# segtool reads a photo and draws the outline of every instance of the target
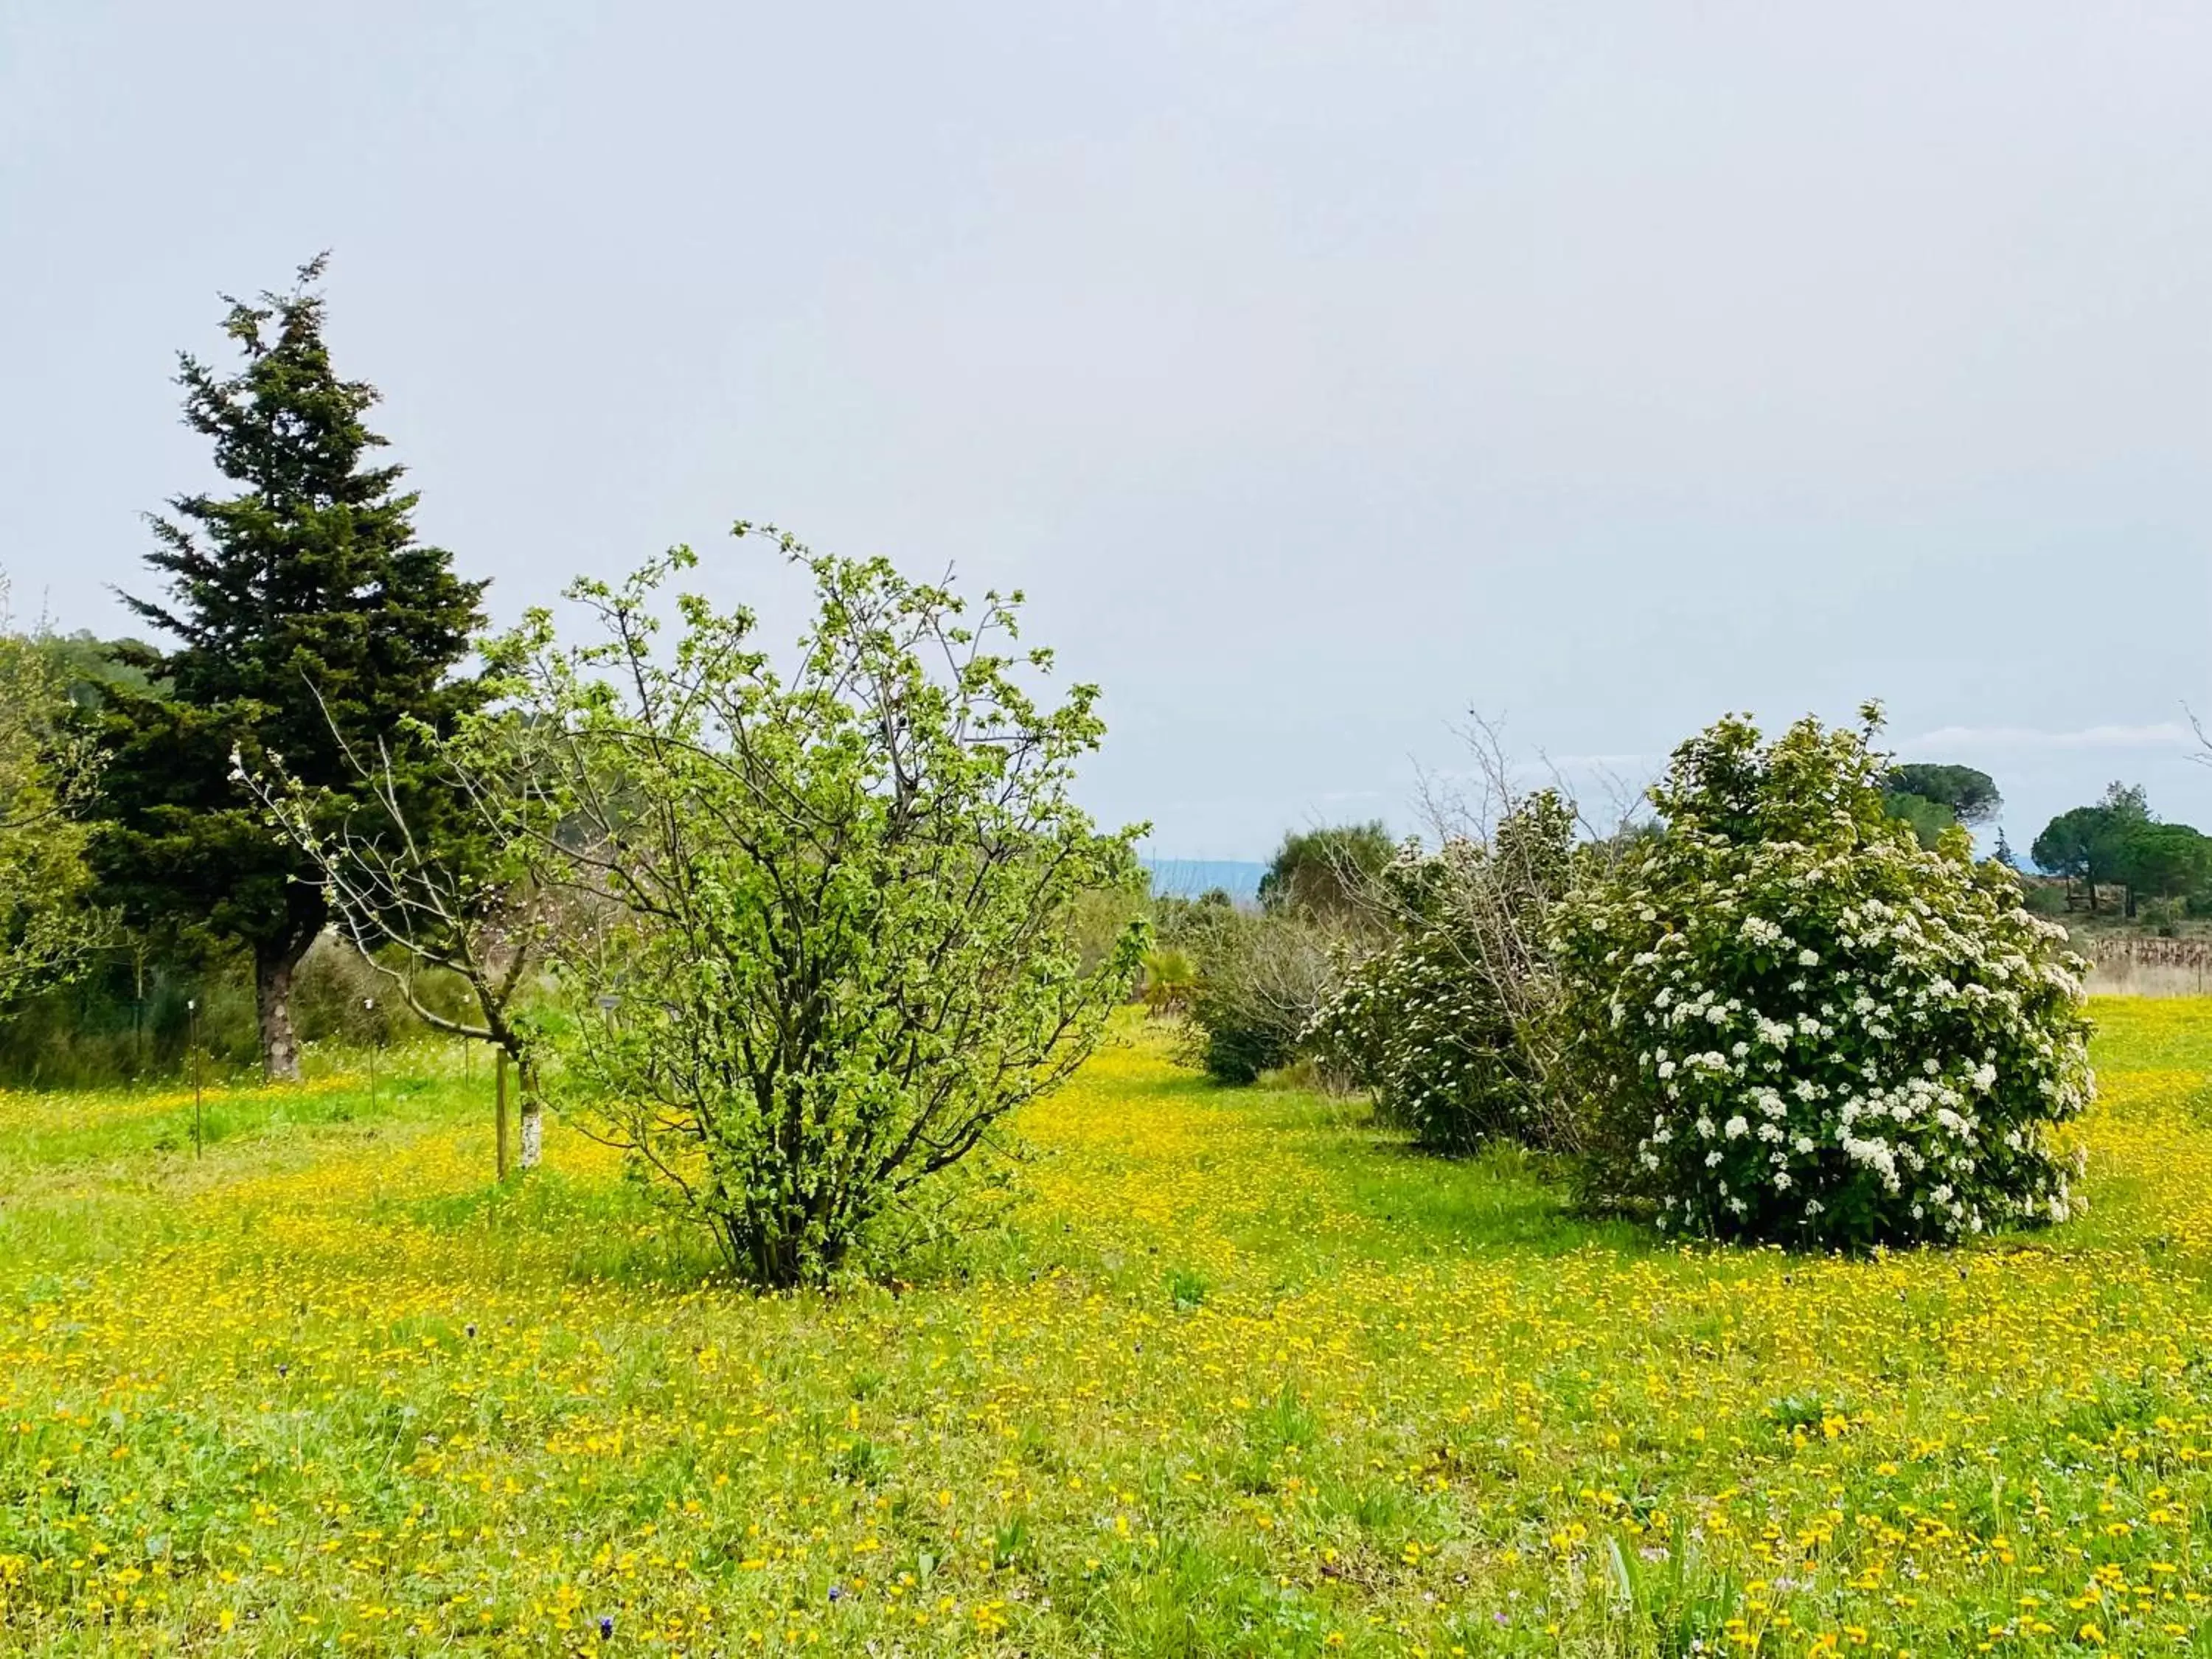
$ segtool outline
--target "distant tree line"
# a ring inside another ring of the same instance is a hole
[[[2120,889],[2118,903],[2127,916],[2137,915],[2142,901],[2184,902],[2192,911],[2212,910],[2212,838],[2186,824],[2159,821],[2150,810],[2144,787],[2115,781],[2096,803],[2071,809],[2053,817],[2031,845],[2031,856],[2039,870],[2081,883],[2091,913],[2100,912]]]
[[[2082,898],[2092,915],[2112,909],[2134,918],[2145,900],[2212,911],[2212,838],[2187,824],[2160,821],[2150,810],[2143,786],[2112,782],[2097,801],[2056,815],[2033,841],[2027,855],[2037,871],[2080,884]],[[1992,823],[2003,806],[2000,792],[1988,774],[1964,765],[1909,763],[1892,766],[1883,780],[1884,801],[1892,815],[1910,823],[1923,845],[1932,847],[1944,830],[1954,825],[1979,830]],[[2003,863],[2018,861],[2001,828],[1994,854]]]

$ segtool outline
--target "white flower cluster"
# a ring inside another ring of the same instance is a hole
[[[2080,1205],[2048,1143],[2047,1126],[2078,1114],[2091,1096],[2077,961],[2063,950],[2063,932],[2027,914],[2010,872],[1972,863],[1960,844],[1929,851],[1884,812],[1869,734],[1802,723],[1771,746],[1742,721],[1725,721],[1682,749],[1657,799],[1666,825],[1560,907],[1558,931],[1567,1018],[1608,1128],[1596,1139],[1613,1185],[1650,1195],[1666,1225],[1697,1234],[1845,1245],[1954,1239],[1990,1229],[2062,1218]]]

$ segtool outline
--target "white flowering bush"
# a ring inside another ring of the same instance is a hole
[[[1385,871],[1382,880],[1405,910],[1393,936],[1349,966],[1334,995],[1321,1009],[1304,1035],[1304,1044],[1332,1073],[1371,1092],[1382,1120],[1409,1129],[1421,1144],[1447,1151],[1466,1150],[1492,1137],[1522,1138],[1532,1113],[1532,1093],[1516,1060],[1514,1029],[1509,1012],[1471,968],[1443,897],[1455,865],[1480,854],[1468,843],[1454,842],[1437,852],[1409,848]]]
[[[1546,1083],[1553,990],[1546,912],[1565,886],[1572,867],[1573,810],[1548,789],[1518,802],[1486,840],[1456,836],[1432,851],[1408,842],[1376,881],[1369,908],[1386,933],[1352,967],[1305,1033],[1306,1044],[1330,1069],[1372,1091],[1381,1116],[1410,1129],[1425,1146],[1461,1152],[1496,1138],[1557,1146],[1564,1126]]]
[[[1577,1072],[1595,1120],[1594,1177],[1610,1194],[1650,1199],[1664,1226],[1692,1234],[1825,1246],[1951,1241],[1992,1229],[2062,1220],[2078,1206],[2048,1127],[2080,1112],[2092,1096],[2080,977],[2087,965],[2063,949],[2063,931],[2027,913],[2011,870],[1972,861],[1963,830],[1928,848],[1884,809],[1878,707],[1868,706],[1860,729],[1827,729],[1805,720],[1769,745],[1747,720],[1727,719],[1680,747],[1653,797],[1664,826],[1554,910],[1562,1002]]]

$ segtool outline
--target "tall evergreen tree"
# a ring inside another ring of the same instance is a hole
[[[447,551],[416,542],[411,520],[418,495],[398,489],[404,468],[368,464],[386,441],[363,424],[379,394],[368,382],[339,378],[325,344],[320,257],[301,270],[292,290],[229,303],[225,329],[244,362],[227,375],[185,353],[179,371],[186,425],[212,441],[216,467],[237,493],[180,495],[151,520],[157,544],[147,562],[167,579],[167,603],[125,597],[137,614],[180,643],[139,659],[167,696],[140,696],[120,685],[108,693],[106,816],[92,855],[105,895],[135,921],[234,939],[252,951],[264,1067],[270,1078],[296,1078],[300,1062],[289,1008],[294,969],[330,918],[314,865],[274,829],[237,774],[276,757],[334,823],[358,823],[380,811],[365,771],[383,744],[407,780],[410,718],[441,729],[479,696],[476,683],[455,673],[482,619],[483,582],[459,579]]]

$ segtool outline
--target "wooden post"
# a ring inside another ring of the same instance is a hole
[[[507,1096],[507,1054],[503,1048],[496,1050],[495,1065],[496,1085],[496,1160],[497,1179],[503,1182],[507,1176],[508,1164]]]
[[[188,999],[189,1039],[192,1057],[195,1111],[194,1119],[195,1159],[202,1156],[204,1140],[201,1064],[198,1033],[197,998]]]

